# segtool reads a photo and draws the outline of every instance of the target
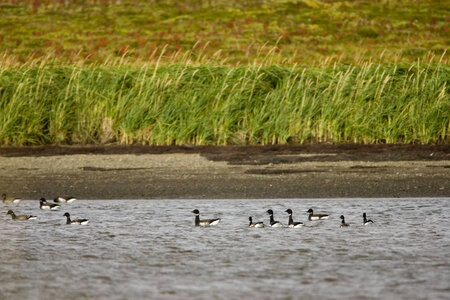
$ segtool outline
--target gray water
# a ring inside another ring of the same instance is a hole
[[[217,200],[77,201],[71,204],[63,204],[61,211],[41,211],[37,201],[24,201],[18,205],[3,205],[0,217],[0,299],[24,298],[29,299],[73,299],[77,298],[114,299],[239,299],[244,297],[252,299],[318,299],[376,299],[450,299],[450,238],[449,234],[450,198],[407,199],[335,199]],[[270,208],[274,210],[276,220],[287,223],[286,208],[294,210],[294,220],[306,222],[304,228],[247,228],[247,217],[252,215],[255,221],[269,222],[265,211]],[[190,212],[195,208],[199,209],[203,218],[221,217],[222,221],[218,226],[209,228],[194,227],[194,215]],[[11,207],[18,213],[36,214],[39,219],[32,221],[13,221],[5,212]],[[329,220],[308,222],[306,210],[311,207],[317,212],[330,213]],[[66,225],[63,215],[67,211],[75,218],[89,218],[90,222],[87,226]],[[376,223],[370,226],[361,226],[363,211]],[[345,215],[350,227],[340,228],[340,214]]]

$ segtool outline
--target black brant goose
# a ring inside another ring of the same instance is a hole
[[[345,219],[343,215],[340,216],[341,221],[342,219],[340,227],[346,227],[350,225],[350,224],[345,222]]]
[[[292,215],[293,213],[291,209],[287,209],[286,211],[289,215],[288,227],[295,228],[299,228],[304,226],[305,225],[301,222],[294,222],[293,219]]]
[[[70,215],[67,211],[64,215],[67,219],[66,224],[77,225],[84,225],[88,224],[89,220],[87,219],[79,219],[71,220]]]
[[[60,196],[56,197],[53,201],[56,203],[70,203],[76,200],[78,200],[74,197]]]
[[[275,221],[273,216],[273,212],[270,208],[268,211],[267,209],[267,212],[270,216],[270,226],[273,227],[282,227],[282,225],[279,221]]]
[[[7,214],[11,215],[12,219],[15,220],[32,220],[37,218],[36,216],[28,215],[15,215],[15,214],[12,210],[8,210]]]
[[[329,215],[325,214],[314,214],[312,208],[311,208],[306,212],[309,213],[309,217],[308,218],[310,221],[315,220],[317,220],[328,219]]]
[[[250,215],[249,220],[249,227],[262,228],[264,227],[264,223],[262,222],[257,222],[253,223],[252,221],[252,217]]]
[[[199,214],[200,214],[198,209],[195,209],[191,212],[195,214],[195,226],[200,226],[205,227],[217,225],[221,220],[220,218],[212,219],[208,219],[200,220]]]
[[[8,197],[7,199],[6,194],[2,194],[2,202],[5,203],[9,203],[18,204],[21,200],[20,198]]]
[[[371,220],[367,220],[365,211],[363,214],[363,225],[367,225],[375,223]]]
[[[61,205],[52,203],[47,203],[46,199],[45,198],[41,198],[40,201],[40,209],[47,210],[57,210],[61,207],[59,206]]]

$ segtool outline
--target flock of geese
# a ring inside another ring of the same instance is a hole
[[[70,203],[78,199],[74,197],[65,197],[59,196],[54,199],[54,203],[47,202],[46,198],[40,198],[40,209],[45,210],[59,210],[61,205],[58,203]],[[72,220],[69,213],[67,212],[62,216],[66,216],[66,224],[75,225],[84,225],[88,224],[89,220],[87,219],[76,219]],[[8,210],[7,214],[10,215],[13,220],[32,220],[37,218],[37,216],[24,214],[20,215],[16,215],[12,210]],[[8,204],[17,204],[21,202],[21,198],[6,198],[6,194],[2,194],[2,202]]]
[[[217,225],[221,220],[220,218],[210,219],[200,219],[200,213],[198,209],[195,209],[191,212],[195,214],[195,226],[200,226],[205,227]],[[304,226],[304,222],[294,222],[292,215],[293,215],[293,211],[290,208],[285,211],[288,215],[288,227],[293,228],[299,228]],[[313,209],[310,208],[307,212],[309,214],[308,219],[310,221],[329,219],[329,215],[325,214],[314,214]],[[269,216],[269,227],[283,227],[282,223],[274,219],[274,212],[270,209],[266,211]],[[251,215],[249,218],[249,227],[260,228],[266,227],[263,221],[255,222],[254,223]],[[362,225],[369,225],[375,223],[371,220],[368,220],[365,211],[363,214],[363,221]],[[342,214],[340,217],[341,221],[340,227],[347,227],[351,225],[345,222],[345,218]]]
[[[45,210],[59,210],[61,205],[58,203],[71,203],[77,199],[73,197],[65,197],[59,196],[54,199],[54,203],[47,202],[45,198],[40,198],[40,209]],[[191,212],[195,214],[195,218],[194,222],[195,226],[207,227],[217,225],[221,220],[220,218],[210,219],[200,219],[200,213],[198,209],[195,209]],[[305,226],[303,222],[294,222],[292,215],[293,215],[293,212],[290,208],[285,211],[288,215],[288,227],[293,228],[297,228]],[[87,219],[78,219],[72,220],[69,213],[67,212],[62,216],[66,216],[66,224],[75,225],[86,225],[90,221]],[[309,221],[323,220],[329,218],[329,215],[325,214],[315,214],[311,208],[307,212]],[[8,210],[7,214],[11,216],[13,220],[32,220],[37,218],[37,216],[29,215],[16,215],[12,210]],[[269,216],[269,223],[270,227],[283,227],[282,223],[275,220],[273,211],[270,209],[266,211]],[[7,198],[5,193],[2,196],[3,203],[17,204],[22,200],[19,198]],[[248,227],[261,228],[265,227],[265,223],[261,221],[255,223],[250,215]],[[365,211],[363,214],[363,225],[373,224],[373,220],[368,220]],[[345,218],[342,214],[340,217],[341,221],[340,227],[347,227],[351,224],[345,222]]]

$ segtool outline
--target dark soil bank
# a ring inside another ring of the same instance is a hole
[[[446,145],[368,145],[346,144],[340,145],[318,144],[301,146],[202,146],[198,147],[184,146],[72,146],[8,147],[0,148],[0,168],[3,174],[0,183],[0,192],[27,199],[52,198],[60,194],[76,196],[81,199],[166,199],[201,198],[221,199],[232,198],[313,198],[346,197],[450,197],[450,147]]]

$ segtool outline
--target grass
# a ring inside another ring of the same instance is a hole
[[[91,63],[101,63],[119,58],[126,64],[155,63],[164,48],[163,62],[177,53],[184,54],[189,51],[196,61],[200,55],[206,57],[214,64],[242,65],[266,63],[265,56],[271,51],[275,51],[274,63],[307,67],[330,59],[344,64],[358,64],[376,58],[378,63],[413,63],[430,55],[441,56],[449,48],[450,7],[437,0],[342,1],[296,0],[265,0],[261,1],[239,0],[194,0],[180,1],[170,0],[146,1],[140,0],[102,1],[94,0],[44,0],[0,0],[0,51],[19,64],[26,62],[31,58],[47,61],[49,56],[59,63],[74,64],[82,60]],[[449,63],[447,54],[442,62]]]
[[[281,66],[242,66],[236,67],[207,65],[193,66],[175,64],[159,66],[64,66],[42,65],[38,67],[0,68],[0,145],[66,144],[81,143],[106,143],[166,145],[181,144],[212,145],[235,144],[292,144],[309,142],[406,143],[448,143],[450,126],[449,67],[442,64],[426,64],[420,62],[406,67],[398,65],[389,66],[369,63],[362,66],[351,66],[336,65],[323,68],[288,68]]]
[[[449,42],[450,8],[437,0],[384,0],[380,1],[298,0],[227,1],[223,0],[113,0],[0,0],[0,145],[79,144],[96,143],[147,144],[156,145],[193,144],[197,145],[331,143],[449,143],[450,115],[448,50]]]

